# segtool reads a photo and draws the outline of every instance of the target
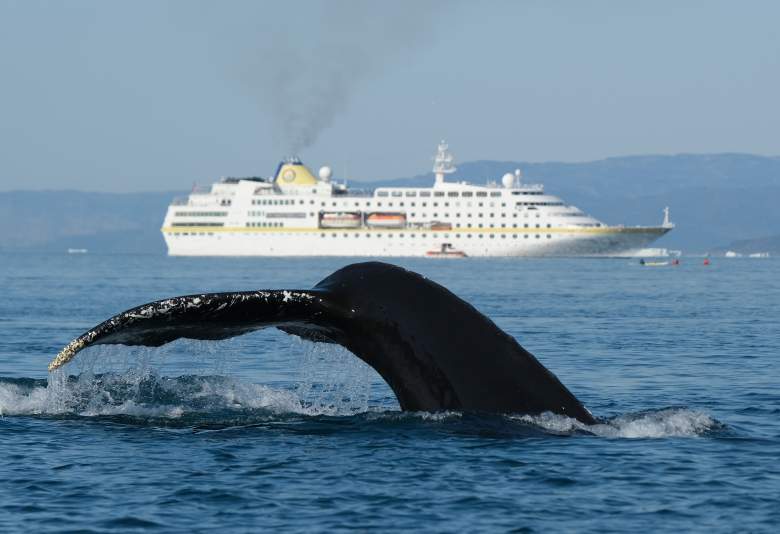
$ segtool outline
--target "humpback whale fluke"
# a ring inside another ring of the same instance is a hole
[[[267,290],[190,295],[160,300],[131,309],[109,319],[78,337],[64,348],[49,365],[50,372],[67,363],[82,349],[95,344],[113,344],[159,346],[179,338],[210,340],[224,339],[268,327],[274,327],[310,340],[341,344],[375,369],[393,390],[402,409],[415,411],[468,410],[501,413],[537,414],[547,411],[572,417],[589,424],[595,423],[594,418],[564,385],[532,355],[475,308],[443,287],[417,274],[393,265],[377,262],[368,262],[349,265],[333,273],[309,290]]]

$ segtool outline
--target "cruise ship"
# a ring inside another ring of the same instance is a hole
[[[273,178],[225,178],[213,184],[208,191],[194,191],[185,198],[174,200],[167,211],[161,230],[171,256],[331,256],[380,257],[607,256],[632,255],[674,228],[665,207],[663,223],[656,227],[609,226],[556,197],[546,193],[542,185],[525,183],[519,170],[482,185],[444,179],[457,169],[446,142],[440,142],[434,161],[435,182],[429,187],[378,187],[372,191],[349,190],[346,183],[334,182],[330,167],[321,167],[316,177],[298,158],[288,158],[280,163]]]

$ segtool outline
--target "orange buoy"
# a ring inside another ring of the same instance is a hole
[[[703,264],[706,265],[710,265],[710,261],[709,258],[705,258]]]

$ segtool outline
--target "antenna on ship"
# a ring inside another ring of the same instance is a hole
[[[444,182],[444,175],[454,173],[457,169],[454,163],[454,159],[448,148],[447,142],[443,140],[438,144],[437,153],[435,157],[433,171],[435,174],[435,184],[440,184]]]
[[[664,214],[664,218],[663,220],[662,227],[667,228],[672,228],[676,225],[670,221],[670,209],[668,206],[663,209]]]

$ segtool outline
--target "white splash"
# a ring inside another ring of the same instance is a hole
[[[693,437],[700,436],[723,425],[702,411],[685,408],[666,408],[660,410],[621,415],[595,425],[586,425],[575,419],[560,415],[547,413],[536,416],[514,416],[509,418],[532,424],[552,433],[565,434],[580,432],[608,438],[648,438]]]

